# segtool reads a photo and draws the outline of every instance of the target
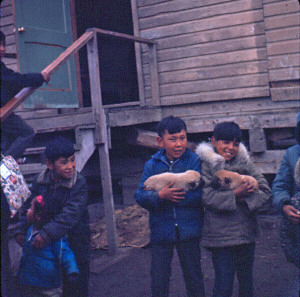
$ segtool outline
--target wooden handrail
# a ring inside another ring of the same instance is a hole
[[[89,40],[93,38],[93,32],[86,32],[78,39],[52,62],[52,63],[45,68],[42,72],[49,75],[56,71],[75,53],[86,44]],[[6,105],[1,108],[0,112],[1,122],[2,122],[27,98],[36,90],[36,88],[28,87],[24,88],[11,99]]]

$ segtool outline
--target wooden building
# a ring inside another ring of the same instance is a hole
[[[72,139],[76,145],[78,166],[87,177],[91,191],[99,191],[108,202],[105,209],[113,209],[112,192],[116,201],[126,204],[134,203],[133,195],[145,162],[156,148],[155,139],[155,125],[160,119],[171,114],[182,117],[187,124],[191,145],[208,139],[216,123],[231,120],[237,122],[243,130],[245,141],[254,161],[271,180],[279,168],[284,150],[295,142],[294,133],[297,114],[300,110],[300,76],[299,29],[300,21],[299,4],[297,0],[189,0],[119,0],[113,1],[71,0],[40,1],[36,0],[2,0],[0,8],[1,18],[0,27],[7,37],[7,56],[4,61],[12,69],[23,72],[42,70],[60,55],[76,40],[82,36],[81,50],[74,46],[75,55],[60,67],[51,77],[50,85],[33,93],[16,111],[38,132],[33,147],[26,151],[30,164],[23,165],[22,170],[29,180],[31,175],[41,170],[45,165],[37,158],[37,154],[42,152],[45,141],[53,134],[63,134]]]

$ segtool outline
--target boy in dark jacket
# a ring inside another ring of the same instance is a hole
[[[28,125],[18,116],[13,113],[1,124],[1,153],[4,155],[12,155],[16,160],[21,157],[24,150],[30,143],[35,134],[33,129]],[[0,92],[1,90],[0,105],[1,108],[20,91],[23,87],[39,87],[45,82],[49,82],[49,75],[39,73],[23,74],[17,73],[7,68],[4,63],[0,61],[1,65],[1,74],[0,79],[1,85]],[[14,290],[14,286],[12,283],[12,272],[10,268],[10,263],[8,253],[8,242],[7,229],[10,222],[10,212],[8,204],[2,189],[1,190],[1,277],[2,281],[1,290],[1,294],[3,297],[10,296],[15,296]],[[0,60],[2,60],[6,51],[6,39],[4,33],[0,30]],[[21,159],[17,161],[21,164]]]
[[[33,245],[37,248],[42,248],[49,244],[58,240],[63,236],[67,236],[70,246],[74,253],[80,273],[79,279],[75,286],[63,274],[63,296],[72,296],[88,297],[89,267],[89,252],[90,242],[87,187],[85,179],[75,168],[76,164],[73,145],[70,141],[63,137],[57,137],[50,141],[46,146],[45,155],[48,168],[43,173],[39,174],[32,187],[32,197],[42,195],[49,210],[55,217],[42,227],[38,234],[33,241]],[[26,203],[30,202],[29,198]]]
[[[144,183],[150,176],[166,172],[180,173],[189,170],[194,170],[200,172],[201,168],[200,160],[197,155],[190,151],[187,147],[187,140],[186,125],[182,119],[171,116],[162,120],[158,126],[158,133],[157,142],[161,148],[145,165],[143,174],[137,191],[135,197],[138,204],[149,211],[150,215],[149,222],[151,233],[151,248],[152,256],[151,263],[152,295],[155,297],[166,297],[169,293],[169,282],[171,274],[171,264],[174,247],[176,247],[178,253],[185,282],[188,296],[205,296],[203,279],[200,260],[201,259],[199,242],[202,225],[203,210],[201,202],[201,188],[185,192],[179,188],[172,188],[172,183],[167,186],[158,192],[148,191],[144,190]]]
[[[18,116],[13,113],[1,124],[1,152],[5,155],[10,155],[17,160],[17,159],[21,157],[24,150],[30,143],[35,134],[33,129],[28,125]],[[41,86],[45,82],[49,82],[49,75],[45,73],[35,73],[21,74],[8,69],[2,61],[1,61],[1,108],[7,103],[21,90],[26,87],[32,87],[36,88]],[[6,51],[5,38],[4,32],[0,31],[0,56],[1,60],[4,56]]]

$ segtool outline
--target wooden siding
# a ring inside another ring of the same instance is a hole
[[[299,41],[300,31],[300,21],[299,4],[297,0],[277,1],[263,0],[263,7],[267,45],[268,67],[271,97],[273,101],[294,100],[300,100],[300,86],[299,82],[300,76],[300,45]]]
[[[2,32],[6,35],[6,52],[8,55],[8,57],[3,58],[3,62],[5,63],[7,67],[15,71],[18,71],[17,54],[16,38],[14,30],[15,29],[14,20],[14,18],[12,0],[2,0],[0,6],[0,28]]]
[[[163,1],[145,1],[137,0],[140,33],[143,37],[157,40],[157,56],[159,76],[161,106],[166,105],[215,101],[269,96],[269,83],[262,1],[258,0],[251,0],[221,1],[217,0],[205,1],[187,1],[183,0]],[[149,72],[145,53],[142,54],[145,85],[145,96],[148,101],[151,95]]]

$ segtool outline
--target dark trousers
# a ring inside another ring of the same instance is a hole
[[[254,261],[255,243],[251,244],[246,244],[229,247],[219,248],[212,248],[212,256],[213,264],[215,272],[215,277],[213,293],[213,297],[228,297],[232,296],[233,286],[235,273],[236,271],[239,285],[239,297],[253,297],[253,265]]]
[[[77,264],[80,272],[79,279],[75,281],[77,282],[70,282],[65,274],[63,274],[63,297],[88,297],[89,285],[89,276],[90,270],[89,265],[89,261],[85,261],[87,262],[81,262],[83,263],[77,262]]]
[[[205,296],[203,276],[201,269],[201,254],[199,238],[189,239],[191,240],[155,244],[151,244],[151,251],[152,255],[151,266],[151,279],[152,297],[167,297],[169,294],[169,283],[171,275],[171,262],[172,260],[174,247],[176,247],[180,262],[185,282],[187,294],[190,297],[200,297]]]
[[[2,154],[6,155],[10,155],[14,158],[17,159],[21,157],[24,151],[30,144],[35,134],[33,128],[26,124],[22,118],[15,114],[11,114],[1,125],[1,150]]]

